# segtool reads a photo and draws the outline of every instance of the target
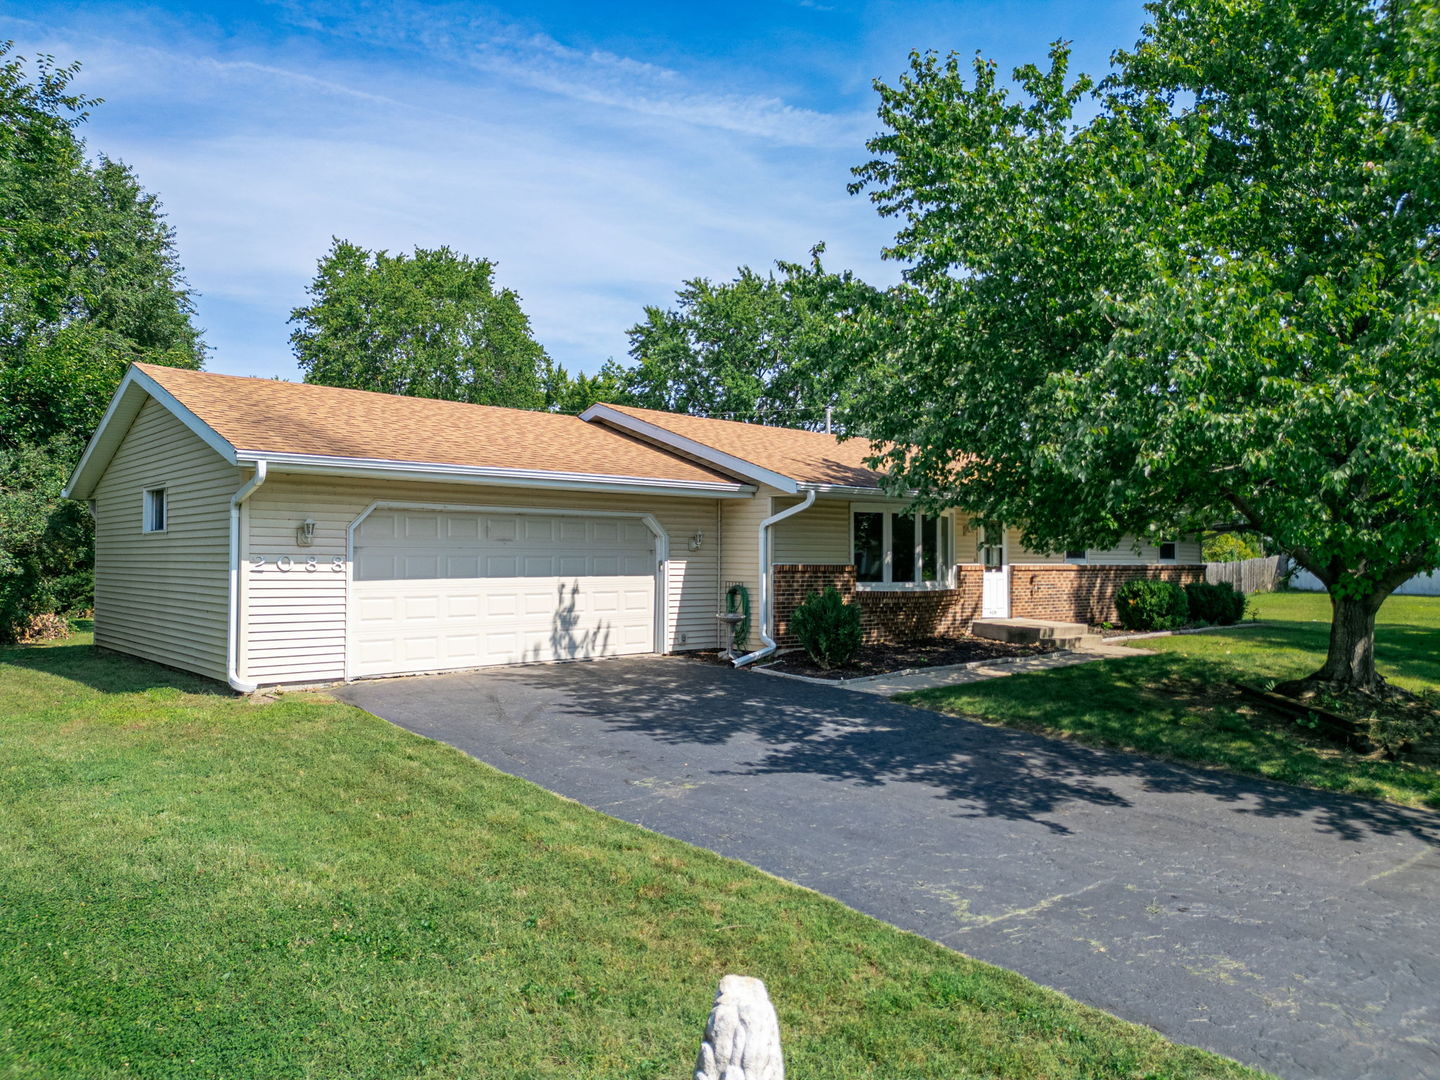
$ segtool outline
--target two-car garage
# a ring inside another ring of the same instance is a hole
[[[492,665],[643,653],[659,650],[656,612],[663,609],[662,586],[663,534],[649,516],[588,511],[565,512],[376,505],[354,522],[350,530],[352,576],[349,601],[348,662],[350,678]]]

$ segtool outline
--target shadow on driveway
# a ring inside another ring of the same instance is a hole
[[[1440,816],[1243,778],[976,724],[856,693],[674,658],[632,658],[352,684],[339,696],[418,733],[446,741],[498,767],[606,812],[747,861],[898,925],[1025,975],[1167,1034],[1294,1078],[1440,1077]]]

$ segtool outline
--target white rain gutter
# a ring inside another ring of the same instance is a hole
[[[769,555],[769,531],[771,526],[812,506],[818,494],[813,489],[808,491],[802,502],[764,519],[759,525],[758,532],[760,567],[760,626],[759,635],[763,644],[761,649],[733,660],[733,665],[738,668],[775,653],[778,646],[770,635],[773,606],[769,581],[772,573]]]
[[[238,671],[240,627],[240,527],[242,506],[266,480],[268,464],[265,459],[255,461],[255,474],[230,499],[229,570],[229,617],[227,637],[227,680],[231,688],[241,693],[253,693],[259,685],[241,680]]]

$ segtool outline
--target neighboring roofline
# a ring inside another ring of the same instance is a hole
[[[123,422],[126,431],[144,403],[135,401],[136,391],[142,392],[163,406],[230,464],[237,464],[236,449],[186,407],[156,380],[132,364],[127,371],[60,495],[65,498],[88,498],[94,483],[79,488],[92,467],[98,465],[102,473],[109,460],[107,455],[103,463],[97,461],[96,454],[114,424]],[[77,495],[77,489],[83,490],[85,495]],[[123,433],[117,435],[116,446]]]
[[[601,490],[619,493],[663,494],[722,498],[738,498],[751,496],[756,488],[749,484],[714,481],[693,481],[542,470],[530,470],[377,459],[242,450],[237,452],[239,465],[264,460],[274,472],[437,482],[458,482],[537,487],[571,490]]]
[[[630,415],[602,403],[595,403],[580,414],[580,419],[590,422],[601,421],[688,455],[726,472],[791,493],[798,492],[802,486],[792,477],[773,471],[647,421]]]

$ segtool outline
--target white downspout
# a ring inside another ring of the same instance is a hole
[[[255,474],[230,499],[229,578],[229,618],[227,638],[227,679],[231,688],[241,693],[251,693],[257,689],[257,684],[243,681],[238,674],[240,623],[240,537],[241,507],[266,480],[268,463],[264,459],[256,461]]]
[[[760,566],[759,587],[760,628],[759,636],[763,644],[761,649],[733,660],[734,666],[738,668],[775,653],[778,646],[770,634],[772,615],[772,601],[769,580],[772,572],[769,555],[769,528],[784,519],[804,511],[814,504],[817,492],[811,488],[802,502],[764,519],[759,525],[758,532]]]

